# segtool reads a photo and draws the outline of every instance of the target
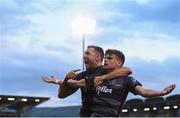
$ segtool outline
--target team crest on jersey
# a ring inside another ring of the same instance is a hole
[[[107,86],[97,86],[96,89],[96,93],[99,94],[100,92],[107,93],[112,93],[112,89],[107,88]]]

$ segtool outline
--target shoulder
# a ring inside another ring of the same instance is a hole
[[[119,76],[115,78],[117,79],[116,80],[122,81],[126,83],[129,83],[137,81],[134,79],[136,78],[134,78],[130,76]]]
[[[79,80],[85,78],[87,75],[87,71],[84,71],[78,74],[77,75],[77,80]]]
[[[134,77],[128,76],[117,76],[119,77],[115,77],[119,79],[124,79],[129,80],[133,78]]]
[[[97,72],[102,72],[100,73],[107,71],[102,67],[104,66],[101,66],[97,68],[96,71]]]

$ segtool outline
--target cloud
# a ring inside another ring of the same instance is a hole
[[[4,36],[11,34],[15,34],[26,29],[27,28],[31,26],[31,22],[28,20],[27,16],[34,13],[40,13],[41,11],[37,9],[37,8],[33,6],[33,3],[36,1],[29,1],[27,0],[23,1],[7,0],[9,1],[1,0],[0,11],[1,17],[0,22],[2,30],[1,31],[1,35]]]
[[[179,94],[180,90],[179,88],[180,84],[180,76],[178,71],[180,68],[180,58],[174,57],[170,57],[172,58],[168,58],[162,62],[161,63],[157,61],[149,61],[136,58],[128,58],[126,61],[126,66],[130,66],[133,71],[133,72],[132,76],[140,82],[141,82],[144,88],[147,88],[157,90],[162,90],[166,87],[172,84],[176,84],[176,88],[172,91],[172,93],[167,96],[174,94]],[[128,97],[128,99],[134,98],[135,96],[131,94],[129,94]],[[141,98],[143,97],[137,96],[135,97],[139,97]]]
[[[173,22],[171,23],[179,22],[180,16],[178,13],[179,10],[177,9],[180,9],[178,6],[179,2],[178,0],[166,0],[168,1],[164,3],[164,1],[162,0],[157,1],[155,0],[120,0],[122,1],[114,2],[109,2],[108,4],[104,4],[104,7],[109,11],[121,14],[121,13],[130,15],[131,17],[132,18],[127,20],[136,21],[142,21],[140,22],[147,21],[165,22]],[[118,19],[120,17],[113,17],[114,20]]]
[[[57,91],[58,87],[53,85],[49,85],[42,82],[41,77],[46,76],[55,75],[61,80],[69,70],[79,68],[81,67],[82,54],[81,50],[82,42],[81,37],[74,36],[71,31],[71,23],[74,18],[79,15],[92,17],[92,18],[97,20],[96,34],[92,35],[86,35],[86,45],[92,44],[101,46],[105,49],[110,48],[115,48],[123,51],[126,56],[126,65],[132,67],[134,74],[133,76],[142,82],[146,86],[150,88],[161,89],[160,87],[164,87],[170,83],[176,82],[180,80],[178,71],[180,66],[179,62],[180,54],[180,46],[179,35],[180,30],[179,25],[178,0],[158,1],[154,0],[138,0],[134,1],[130,0],[112,1],[107,0],[95,1],[65,1],[53,0],[49,1],[39,0],[26,1],[12,0],[0,0],[0,11],[1,17],[0,22],[1,28],[0,51],[0,84],[1,88],[0,90],[2,94],[32,95],[49,96],[53,98],[43,105],[41,106],[75,105],[80,104],[80,94],[78,93],[62,100],[57,99]],[[176,88],[175,93],[179,93],[179,88]]]
[[[104,49],[113,48],[121,50],[125,53],[126,57],[129,58],[135,57],[140,58],[146,60],[155,60],[161,62],[172,56],[173,57],[180,57],[180,41],[175,37],[171,37],[167,35],[156,34],[156,33],[151,36],[139,33],[140,32],[132,32],[130,36],[122,35],[122,36],[115,33],[118,30],[114,29],[108,34],[107,32],[105,36],[103,36],[96,40],[92,40],[90,43],[96,42],[98,46],[99,45],[102,46]],[[114,32],[115,35],[111,34],[111,32]],[[127,32],[124,33],[128,33],[128,30]],[[121,32],[121,30],[118,31]]]

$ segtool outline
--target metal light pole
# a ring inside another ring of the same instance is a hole
[[[83,32],[82,37],[82,71],[84,71],[84,58],[85,46],[85,34]]]
[[[80,16],[76,17],[72,23],[72,30],[74,34],[78,34],[78,35],[82,36],[82,71],[86,70],[84,68],[84,59],[85,43],[85,35],[89,34],[93,34],[95,31],[95,29],[96,21],[92,19],[88,18],[90,17],[85,17]]]

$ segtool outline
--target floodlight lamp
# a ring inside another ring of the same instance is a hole
[[[150,108],[144,108],[144,111],[150,111]]]
[[[26,98],[22,98],[21,101],[26,102],[27,102],[27,99]]]
[[[14,98],[8,98],[9,101],[14,101],[16,99]]]
[[[175,105],[175,106],[172,107],[175,109],[177,109],[179,107]]]
[[[166,110],[170,109],[170,106],[164,106],[165,111]]]
[[[122,112],[128,112],[128,109],[122,109]]]
[[[153,107],[154,112],[156,109],[157,111],[157,107]]]
[[[135,109],[133,109],[134,112],[138,112],[137,111],[136,107]]]
[[[75,18],[72,23],[72,30],[73,34],[79,34],[77,35],[88,34],[93,34],[95,31],[96,21],[95,20],[88,17],[85,17],[79,16]]]
[[[40,102],[40,99],[35,99],[35,102]]]

